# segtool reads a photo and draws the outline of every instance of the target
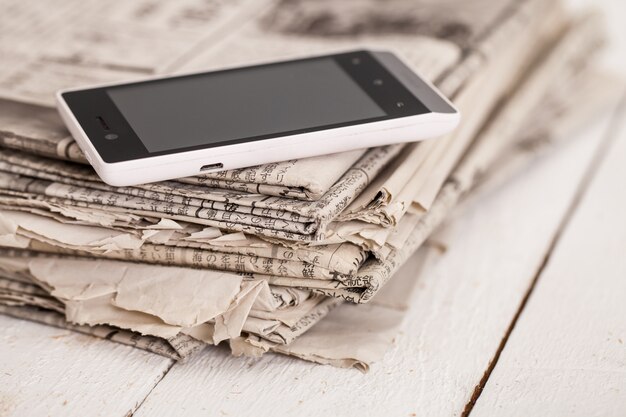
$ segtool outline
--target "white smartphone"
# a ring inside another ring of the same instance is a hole
[[[157,78],[136,82],[58,91],[57,102],[61,117],[102,180],[111,185],[124,186],[196,175],[209,172],[403,142],[415,141],[446,134],[459,123],[459,112],[435,87],[416,74],[391,52],[354,51],[345,53],[208,72]]]

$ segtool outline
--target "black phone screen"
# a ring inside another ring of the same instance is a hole
[[[280,65],[253,67],[243,70],[218,72],[194,77],[167,79],[156,82],[122,86],[108,89],[107,93],[126,119],[150,153],[211,143],[218,143],[258,135],[267,135],[290,131],[378,117],[387,115],[332,58],[315,60],[284,63]]]

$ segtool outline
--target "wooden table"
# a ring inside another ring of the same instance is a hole
[[[435,239],[448,249],[430,262],[424,272],[414,302],[395,347],[368,374],[328,367],[270,354],[259,360],[232,358],[225,349],[212,348],[183,364],[140,350],[63,330],[0,315],[0,416],[102,416],[245,415],[266,416],[298,415],[421,416],[541,416],[626,416],[626,107],[624,103],[580,134],[577,139],[546,156],[504,186],[487,194],[479,203],[470,203]],[[609,28],[614,40],[604,64],[615,70],[626,70],[626,30],[621,22],[626,15],[623,0],[606,0]]]

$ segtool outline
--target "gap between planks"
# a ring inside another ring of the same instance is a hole
[[[125,417],[132,417],[135,413],[143,404],[157,386],[165,377],[168,373],[173,367],[174,365],[178,363],[177,361],[172,359],[166,369],[162,373],[159,378],[157,378],[153,386],[148,390],[146,394],[141,400],[136,403],[134,408],[128,411]]]
[[[496,351],[481,379],[474,389],[470,399],[464,408],[461,417],[468,417],[474,407],[489,379],[524,309],[553,253],[554,249],[578,208],[582,199],[587,192],[592,181],[596,175],[600,166],[605,160],[609,150],[624,127],[621,118],[626,116],[626,94],[624,94],[618,105],[614,109],[609,125],[602,141],[585,172],[572,201],[564,215],[551,241],[547,251],[531,282]]]

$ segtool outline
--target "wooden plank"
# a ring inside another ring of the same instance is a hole
[[[449,416],[460,414],[489,364],[537,271],[564,214],[568,208],[607,124],[606,119],[575,142],[560,148],[557,153],[543,159],[502,189],[476,200],[436,238],[449,249],[427,267],[397,345],[367,374],[321,366],[274,355],[267,355],[259,360],[231,358],[225,350],[211,349],[187,363],[175,365],[137,410],[135,416],[167,416],[181,414],[244,415],[253,411],[256,416],[274,416],[289,413],[301,416],[326,414],[333,415],[426,415]]]
[[[626,127],[622,126],[619,138],[612,148],[554,251],[514,329],[488,382],[472,413],[472,417],[486,415],[513,416],[525,415],[540,416],[566,415],[571,416],[624,416],[626,412],[626,217],[623,210],[626,205]]]
[[[172,360],[130,347],[74,332],[0,315],[0,416],[60,416],[65,415],[88,416],[123,416],[131,413],[171,366]]]

